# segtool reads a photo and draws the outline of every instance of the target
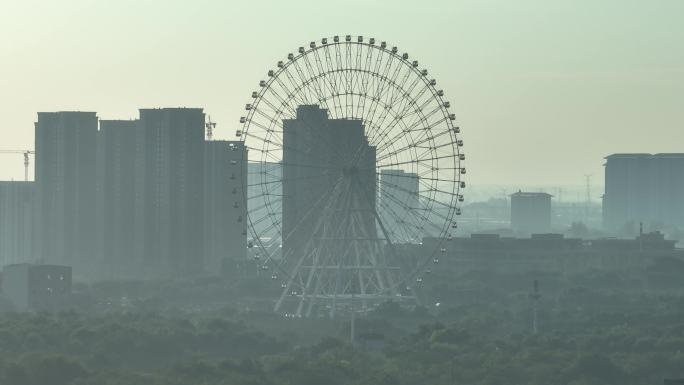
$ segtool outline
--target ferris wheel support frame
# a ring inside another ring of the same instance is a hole
[[[388,272],[399,268],[380,261],[390,253],[395,263],[401,260],[392,240],[402,236],[412,241],[427,226],[434,226],[442,244],[443,238],[451,239],[450,228],[457,228],[453,216],[461,214],[457,203],[464,201],[460,190],[466,186],[460,177],[466,172],[461,163],[465,158],[461,151],[462,141],[457,138],[460,128],[454,124],[455,116],[448,111],[450,104],[443,99],[444,92],[435,88],[436,81],[427,77],[427,70],[419,68],[417,61],[410,62],[406,53],[400,54],[396,47],[389,48],[384,41],[377,46],[373,38],[367,42],[359,35],[355,41],[348,34],[343,41],[336,36],[330,40],[322,39],[320,47],[313,42],[287,57],[287,61],[278,61],[276,70],[268,71],[268,79],[259,82],[261,90],[252,92],[253,103],[245,105],[246,116],[239,118],[243,127],[235,133],[244,141],[257,141],[257,146],[244,146],[249,150],[261,153],[261,161],[285,165],[277,156],[278,152],[297,151],[286,143],[282,136],[285,131],[282,118],[296,114],[299,107],[314,102],[325,109],[332,119],[362,119],[368,132],[367,140],[379,154],[373,169],[376,174],[376,187],[393,191],[382,191],[382,202],[376,194],[373,198],[386,215],[394,219],[392,226],[403,225],[402,229],[387,229],[374,203],[366,210],[376,222],[383,238],[369,239],[355,230],[366,225],[361,214],[353,214],[333,227],[323,221],[322,213],[328,214],[336,210],[358,207],[368,200],[349,187],[349,180],[336,186],[336,193],[323,199],[325,206],[323,210],[318,207],[318,239],[312,235],[300,255],[284,254],[279,262],[268,252],[255,225],[268,219],[248,217],[248,225],[258,246],[266,251],[267,257],[262,267],[270,261],[287,280],[273,308],[278,312],[289,297],[296,297],[295,316],[310,316],[316,304],[330,303],[330,313],[333,317],[339,302],[361,301],[363,306],[380,299],[401,298],[418,298],[414,285],[405,287],[414,295],[400,295],[398,285],[416,277],[429,259],[422,262],[407,275],[390,281]],[[417,171],[412,174],[424,196],[419,194],[417,207],[406,206],[405,195],[412,192],[396,183],[379,179],[379,169],[406,168]],[[260,172],[263,203],[259,208],[267,210],[271,223],[264,231],[277,230],[283,243],[291,235],[281,233],[282,220],[273,219],[273,204],[284,205],[285,194],[271,200],[277,190],[263,187],[268,183],[265,171]],[[357,290],[348,291],[348,270],[359,281]],[[377,290],[371,293],[363,278],[369,270]],[[300,167],[320,167],[322,176],[332,168],[322,162],[319,166],[296,165]],[[319,142],[332,153],[339,153],[333,143]],[[332,244],[348,242],[345,252],[339,252]],[[298,262],[288,269],[283,267],[282,262],[293,258]],[[358,263],[341,263],[353,253]],[[454,173],[453,178],[440,178],[440,171]],[[301,219],[313,213],[318,201]],[[401,214],[394,212],[397,206],[405,213]],[[245,201],[249,201],[248,192],[245,187]],[[451,183],[451,188],[439,187]],[[428,218],[437,218],[437,224]],[[377,50],[377,58],[371,60]]]

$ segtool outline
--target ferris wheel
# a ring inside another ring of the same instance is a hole
[[[244,191],[247,208],[248,253],[279,294],[274,309],[297,317],[328,312],[332,315],[343,306],[369,307],[382,301],[397,299],[413,299],[426,274],[437,267],[457,226],[465,172],[460,131],[445,95],[425,68],[397,48],[371,38],[347,35],[323,39],[298,48],[268,72],[246,106],[237,135],[243,142],[247,173]],[[425,236],[432,241],[423,243]]]

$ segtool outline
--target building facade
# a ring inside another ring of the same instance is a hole
[[[240,142],[204,142],[204,111],[196,108],[163,108],[159,109],[141,109],[138,120],[100,120],[91,112],[40,112],[36,124],[36,183],[0,185],[0,255],[7,263],[30,262],[70,265],[79,279],[156,278],[183,277],[225,271],[227,261],[245,259],[247,219],[243,188],[249,175]],[[31,233],[31,240],[18,238]]]
[[[328,119],[328,111],[316,105],[298,106],[296,119],[283,120],[282,186],[283,190],[282,233],[284,255],[300,255],[312,249],[314,240],[334,236],[344,237],[351,228],[358,231],[355,237],[376,238],[375,204],[376,192],[375,165],[375,147],[369,145],[361,120],[347,119]]]
[[[97,236],[96,231],[96,140],[98,125],[97,115],[93,112],[40,112],[35,127],[35,150],[36,216],[35,231],[36,239],[34,256],[39,260],[50,263],[77,266],[77,274],[89,275],[96,267]]]
[[[98,224],[99,246],[102,263],[100,276],[105,278],[126,277],[134,277],[138,274],[142,257],[136,242],[142,242],[135,235],[135,207],[137,187],[135,178],[137,169],[140,165],[140,155],[136,150],[136,141],[139,135],[139,120],[100,120],[100,128],[98,136]]]
[[[520,191],[511,195],[511,227],[513,232],[521,234],[532,234],[549,233],[551,230],[551,195],[546,193],[536,192],[524,192]]]
[[[204,130],[205,114],[201,108],[164,108],[160,109],[140,109],[139,137],[136,143],[141,167],[136,167],[136,223],[135,228],[139,246],[139,253],[146,276],[183,276],[199,274],[203,271],[204,243],[203,227],[204,197]]]
[[[633,235],[639,232],[640,224],[650,229],[661,229],[684,228],[684,154],[614,154],[606,157],[605,170],[605,192],[603,198],[603,211],[604,229],[615,234]]]
[[[68,307],[72,289],[72,267],[56,265],[40,265],[23,263],[5,266],[3,270],[2,293],[13,304],[15,311],[55,311],[62,310]]]
[[[35,182],[20,182],[0,181],[0,266],[33,261],[33,217],[34,213],[33,209],[35,190]]]
[[[205,143],[204,180],[204,267],[208,274],[229,274],[238,270],[238,266],[243,265],[246,259],[247,235],[247,215],[245,195],[243,190],[247,182],[247,159],[242,142],[236,141],[209,141]]]
[[[393,240],[404,242],[419,242],[424,235],[420,227],[420,219],[417,215],[421,212],[419,198],[419,178],[417,174],[406,172],[400,169],[382,169],[380,175],[380,202],[378,211],[385,227],[392,232]]]

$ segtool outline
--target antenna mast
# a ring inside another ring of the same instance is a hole
[[[206,136],[209,141],[213,140],[213,131],[216,126],[216,122],[212,122],[210,115],[208,115],[208,118],[206,123],[205,124],[206,132]]]

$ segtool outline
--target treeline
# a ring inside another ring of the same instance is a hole
[[[368,312],[358,313],[355,323],[355,344],[350,343],[350,312],[340,311],[336,320],[325,318],[294,319],[272,314],[267,288],[257,279],[247,279],[237,283],[214,280],[200,280],[180,282],[113,282],[77,286],[76,298],[82,298],[75,310],[54,314],[30,314],[0,313],[0,384],[17,385],[428,385],[636,385],[661,384],[663,378],[684,378],[684,298],[683,263],[663,259],[645,271],[591,271],[580,274],[538,272],[508,273],[476,271],[459,274],[435,270],[421,289],[421,306],[407,307],[390,301]],[[542,295],[538,302],[538,334],[532,334],[533,303],[530,294],[532,280],[538,280]]]
[[[70,312],[53,315],[7,314],[0,317],[0,383],[15,385],[136,385],[140,384],[179,385],[259,384],[326,385],[520,384],[625,385],[660,384],[663,377],[684,377],[684,308],[680,297],[643,297],[632,314],[595,310],[545,312],[542,331],[535,336],[527,330],[510,331],[510,320],[521,316],[495,305],[465,308],[459,317],[454,309],[446,316],[428,312],[424,309],[405,309],[389,302],[370,314],[357,318],[355,345],[349,344],[349,319],[341,319],[335,322],[326,319],[283,321],[281,330],[264,333],[258,329],[269,317],[259,314],[225,312],[210,315],[142,313],[93,316]],[[325,329],[333,325],[334,332],[313,345],[300,345],[308,329],[318,324]]]

